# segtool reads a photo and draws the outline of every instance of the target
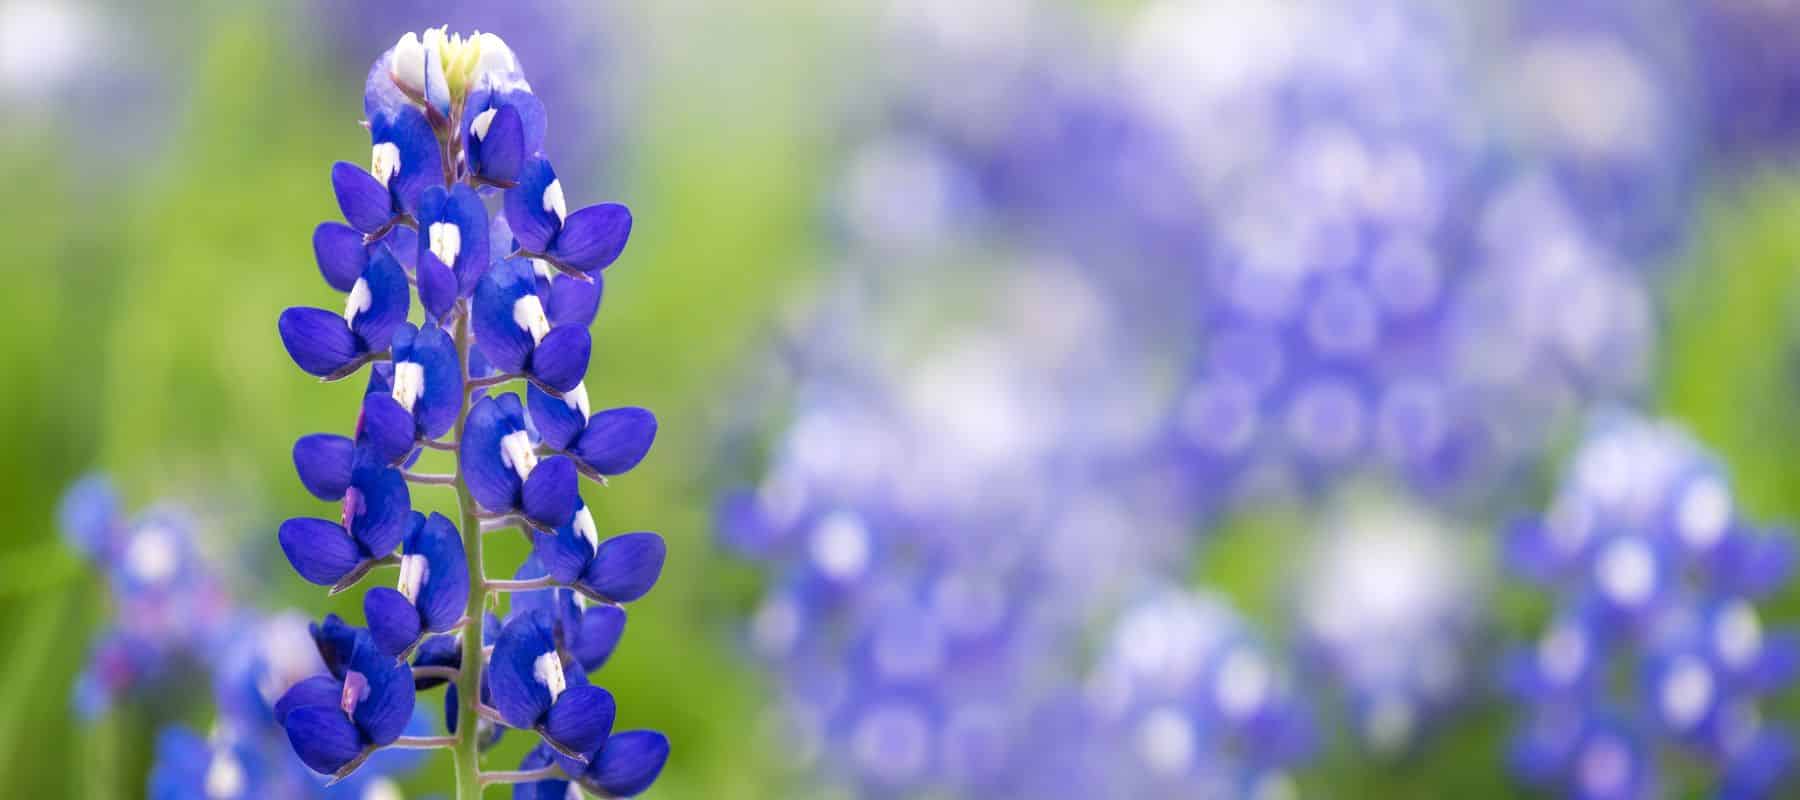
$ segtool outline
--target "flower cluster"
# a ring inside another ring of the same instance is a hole
[[[222,580],[196,548],[193,517],[181,508],[165,504],[128,520],[113,485],[104,477],[88,476],[70,488],[61,502],[60,523],[66,541],[104,574],[112,601],[111,625],[93,648],[88,666],[76,681],[74,704],[83,717],[94,719],[120,700],[150,701],[179,678],[184,667],[203,665],[230,623],[233,609]]]
[[[728,545],[762,562],[772,578],[749,626],[750,646],[774,671],[783,696],[779,715],[794,732],[797,756],[824,780],[869,795],[945,792],[971,796],[1032,796],[1043,760],[1042,706],[1077,679],[1074,648],[1087,616],[1102,613],[1110,588],[1140,571],[1157,531],[1129,528],[1134,497],[1146,496],[1128,454],[1152,437],[1099,423],[1142,389],[1079,271],[1024,259],[960,260],[974,253],[941,244],[935,256],[958,268],[872,269],[835,284],[816,324],[799,335],[792,401],[773,431],[754,488],[727,496],[721,507],[721,533]],[[930,302],[936,281],[958,279],[993,314],[979,325]]]
[[[1176,404],[1173,429],[1204,481],[1238,494],[1330,486],[1344,473],[1385,469],[1428,491],[1460,494],[1540,451],[1546,430],[1581,394],[1629,392],[1643,379],[1649,334],[1648,294],[1635,274],[1619,267],[1619,254],[1588,229],[1561,174],[1505,147],[1497,115],[1476,102],[1476,66],[1462,62],[1453,20],[1412,4],[1380,3],[1351,12],[1316,3],[1226,11],[1171,0],[1146,10],[1124,56],[1134,110],[1176,143],[1170,169],[1193,185],[1185,218],[1206,235],[1179,257],[1198,275],[1195,336],[1200,344],[1188,389]]]
[[[1760,531],[1743,518],[1721,466],[1685,434],[1671,425],[1621,414],[1599,421],[1575,455],[1571,470],[1543,517],[1514,525],[1505,541],[1508,566],[1555,593],[1557,606],[1538,641],[1508,656],[1504,670],[1505,687],[1529,712],[1513,744],[1512,763],[1523,778],[1585,798],[1652,797],[1670,789],[1661,755],[1672,749],[1684,750],[1706,766],[1726,797],[1768,797],[1789,770],[1794,754],[1789,734],[1761,720],[1758,698],[1791,684],[1800,649],[1795,633],[1766,631],[1754,606],[1757,598],[1786,584],[1797,555],[1789,538]]]
[[[582,477],[598,482],[633,469],[652,447],[656,418],[639,407],[592,411],[584,382],[604,271],[622,254],[633,220],[624,205],[605,203],[571,210],[543,145],[547,117],[509,47],[493,34],[456,35],[437,28],[401,38],[369,71],[363,105],[373,148],[368,170],[340,161],[330,180],[346,223],[323,222],[312,239],[325,283],[346,295],[343,312],[291,307],[280,315],[280,337],[296,364],[312,375],[335,381],[370,368],[353,435],[313,434],[297,440],[292,453],[300,481],[317,498],[342,505],[338,518],[293,518],[280,525],[279,542],[296,571],[311,583],[347,591],[376,567],[398,566],[396,585],[371,589],[362,597],[366,628],[331,617],[316,629],[327,670],[292,687],[273,709],[297,753],[314,771],[342,778],[383,747],[448,747],[456,754],[458,796],[473,798],[486,783],[532,784],[519,791],[566,791],[570,780],[602,796],[635,796],[653,781],[668,758],[668,740],[654,731],[614,732],[614,698],[588,679],[623,633],[623,605],[643,597],[660,576],[666,548],[656,533],[634,533],[602,540],[579,490]],[[488,578],[480,544],[486,531],[517,527],[534,545],[529,574],[506,580]],[[478,754],[506,728],[530,731],[543,743],[518,771],[481,773]],[[446,736],[404,737],[419,691],[446,685]],[[460,520],[414,510],[413,488],[438,485],[454,489]],[[504,618],[488,613],[499,592],[540,592],[557,586],[557,602],[514,601]],[[454,451],[456,470],[448,475],[415,471],[428,450]],[[409,322],[415,287],[421,319]],[[514,380],[525,383],[519,393],[498,391]]]
[[[162,728],[149,785],[150,798],[279,798],[398,798],[389,776],[411,769],[416,759],[401,753],[384,759],[330,790],[294,756],[272,712],[283,692],[325,665],[303,618],[293,612],[268,615],[241,605],[219,578],[224,570],[200,548],[192,516],[171,505],[163,505],[126,524],[119,515],[119,500],[107,479],[89,476],[68,489],[62,504],[62,527],[71,544],[106,570],[111,588],[113,631],[105,635],[76,690],[77,707],[90,718],[120,700],[153,707],[166,697],[190,698],[195,690],[210,691],[217,712],[210,733],[204,737],[177,723]],[[422,729],[424,718],[411,719],[409,726]]]

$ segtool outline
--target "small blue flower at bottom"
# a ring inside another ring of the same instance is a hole
[[[576,785],[594,795],[609,798],[629,798],[642,793],[655,781],[669,758],[670,744],[665,734],[650,730],[632,730],[613,734],[583,769],[570,772],[568,764],[562,764]],[[564,800],[571,795],[571,782],[559,778],[515,785],[513,800]],[[540,769],[562,761],[548,746],[539,746],[527,755],[520,765],[521,770]]]
[[[605,689],[588,684],[586,673],[577,665],[566,665],[557,649],[552,618],[547,611],[537,610],[515,616],[503,626],[496,641],[486,676],[486,689],[491,693],[493,705],[510,727],[538,731],[547,743],[565,755],[581,759],[601,748],[610,733],[616,709],[613,698]]]
[[[366,631],[353,631],[352,648],[341,675],[320,675],[300,682],[289,689],[276,704],[274,711],[296,753],[309,768],[324,774],[340,776],[352,771],[378,748],[392,743],[404,732],[412,715],[415,698],[411,666],[382,651]]]
[[[505,394],[481,399],[470,412],[459,446],[459,462],[472,497],[485,509],[494,513],[521,513],[539,527],[552,529],[569,523],[580,501],[578,490],[578,471],[573,461],[564,455],[539,459],[517,395]]]
[[[371,636],[385,653],[404,658],[426,633],[442,633],[452,630],[462,618],[469,591],[469,578],[465,553],[459,532],[447,517],[434,513],[428,518],[416,511],[412,513],[412,527],[403,544],[398,588],[375,587],[364,596],[364,609]]]
[[[529,259],[510,258],[493,265],[475,288],[470,319],[478,347],[493,367],[507,374],[523,375],[558,395],[570,391],[581,383],[591,354],[592,340],[586,323],[578,319],[552,319],[547,310],[558,306],[553,297],[548,305],[538,291],[537,276]],[[551,291],[557,291],[557,284],[551,283]]]

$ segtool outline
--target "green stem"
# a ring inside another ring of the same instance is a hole
[[[480,671],[484,660],[482,634],[487,589],[482,547],[482,534],[477,509],[462,473],[459,457],[454,480],[460,508],[460,530],[465,550],[470,578],[470,589],[462,632],[462,655],[460,673],[456,682],[458,694],[458,728],[452,753],[453,757],[457,800],[479,800],[483,789],[480,776],[479,729],[480,719],[478,712]],[[472,339],[468,313],[461,313],[454,324],[453,333],[466,384]],[[469,392],[464,390],[455,429],[455,440],[462,443],[469,410]]]

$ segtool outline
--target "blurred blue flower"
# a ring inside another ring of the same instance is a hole
[[[1152,591],[1126,609],[1108,635],[1085,694],[1091,721],[1082,733],[1106,754],[1104,782],[1094,787],[1099,796],[1176,797],[1180,796],[1289,797],[1296,793],[1291,770],[1304,765],[1318,745],[1312,713],[1277,653],[1264,646],[1224,600],[1208,594],[1165,588]]]
[[[1482,577],[1464,556],[1473,545],[1448,520],[1391,498],[1357,498],[1328,513],[1320,524],[1302,570],[1293,576],[1299,646],[1306,669],[1342,694],[1352,733],[1374,753],[1385,757],[1406,752],[1429,736],[1430,727],[1464,701],[1476,683],[1483,628]]]
[[[92,648],[88,665],[76,679],[73,702],[79,714],[90,719],[100,716],[121,700],[151,701],[178,684],[183,668],[207,663],[212,656],[210,647],[232,616],[231,601],[215,568],[205,561],[194,540],[194,517],[172,504],[155,508],[129,519],[108,479],[90,475],[72,486],[62,501],[59,517],[66,540],[105,575],[111,606],[109,624]]]
[[[1517,573],[1553,591],[1557,604],[1548,627],[1535,643],[1510,653],[1501,672],[1505,687],[1525,708],[1526,719],[1515,739],[1511,760],[1523,778],[1585,797],[1651,797],[1664,788],[1663,749],[1681,749],[1706,766],[1712,785],[1727,796],[1772,797],[1791,778],[1792,734],[1761,719],[1758,700],[1791,684],[1800,661],[1800,633],[1766,630],[1754,605],[1759,597],[1782,586],[1791,576],[1796,550],[1790,536],[1760,531],[1742,518],[1721,465],[1672,424],[1617,413],[1600,418],[1573,457],[1572,467],[1543,518],[1514,525],[1505,539],[1507,560]]]

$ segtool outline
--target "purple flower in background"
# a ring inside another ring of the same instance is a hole
[[[207,662],[211,644],[231,616],[230,601],[216,570],[203,559],[194,540],[196,519],[173,505],[155,508],[128,519],[110,482],[104,477],[90,476],[73,485],[63,499],[59,515],[65,539],[105,576],[113,604],[110,624],[93,647],[88,666],[76,680],[74,704],[86,719],[102,715],[120,700],[153,701],[159,688],[178,686],[182,668]]]
[[[1701,77],[1709,120],[1709,141],[1716,155],[1733,162],[1761,156],[1792,157],[1800,127],[1800,62],[1790,45],[1800,33],[1800,7],[1787,3],[1752,0],[1706,0],[1689,4],[1696,65]]]
[[[1664,748],[1679,749],[1704,766],[1710,785],[1727,796],[1776,796],[1792,779],[1792,734],[1762,719],[1759,700],[1792,684],[1800,657],[1800,634],[1765,629],[1754,603],[1786,583],[1794,567],[1795,549],[1789,537],[1758,530],[1741,517],[1724,471],[1697,443],[1669,424],[1618,413],[1599,419],[1575,454],[1567,477],[1543,517],[1513,526],[1504,540],[1507,562],[1516,572],[1553,593],[1556,608],[1539,639],[1507,656],[1501,673],[1506,688],[1523,706],[1524,719],[1513,743],[1512,765],[1529,782],[1586,797],[1647,797],[1665,787]]]
[[[271,711],[308,769],[341,782],[390,751],[452,749],[458,797],[474,797],[487,785],[573,778],[617,796],[642,791],[661,772],[668,741],[650,731],[613,736],[614,697],[587,677],[610,657],[624,630],[623,604],[646,596],[660,575],[667,550],[660,536],[646,531],[600,541],[579,483],[627,472],[646,456],[657,430],[654,415],[635,407],[590,414],[585,383],[603,271],[619,257],[629,237],[631,213],[619,203],[570,210],[546,153],[546,112],[509,45],[492,33],[451,34],[446,26],[403,35],[368,69],[362,101],[372,145],[369,170],[339,162],[331,182],[348,226],[327,222],[314,232],[314,252],[327,284],[348,294],[344,315],[298,307],[283,312],[278,327],[285,347],[301,370],[330,381],[347,378],[369,364],[369,379],[352,437],[313,433],[294,444],[295,471],[310,494],[343,507],[338,521],[300,517],[283,522],[277,538],[299,576],[337,592],[351,589],[375,567],[399,566],[395,587],[372,587],[362,598],[367,630],[330,616],[312,629],[324,670],[290,686]],[[545,565],[529,560],[510,581],[486,576],[480,541],[486,532],[508,526],[537,544]],[[557,758],[522,772],[481,772],[480,759],[508,727],[532,732]],[[458,499],[459,519],[414,511],[412,486],[448,486]],[[418,693],[443,688],[443,735],[410,731]],[[488,613],[493,594],[520,592],[503,622]],[[427,321],[418,328],[406,321],[415,285]],[[427,464],[454,457],[454,473],[426,473]],[[518,380],[533,400],[529,416],[521,394],[499,389]]]
[[[1312,715],[1274,651],[1262,645],[1224,601],[1208,594],[1162,589],[1131,605],[1120,617],[1105,644],[1087,692],[1088,745],[1106,755],[1099,793],[1106,796],[1291,796],[1294,791],[1291,771],[1308,760],[1317,744]]]
[[[1446,520],[1389,498],[1346,502],[1320,523],[1304,566],[1294,577],[1300,645],[1307,664],[1343,695],[1352,731],[1374,754],[1389,756],[1403,753],[1426,738],[1432,725],[1463,701],[1472,683],[1482,629],[1481,577],[1464,560],[1471,543]]]

